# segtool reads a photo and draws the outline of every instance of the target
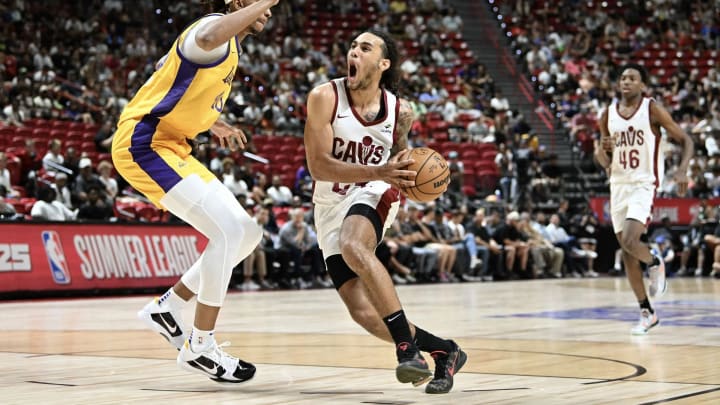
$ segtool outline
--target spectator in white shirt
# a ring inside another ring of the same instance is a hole
[[[99,181],[103,184],[104,188],[105,194],[111,201],[117,196],[118,192],[118,185],[116,179],[112,176],[113,164],[106,160],[104,160],[99,162],[97,168],[99,175]]]
[[[66,207],[71,210],[73,209],[73,206],[71,198],[71,192],[68,186],[68,177],[66,173],[60,172],[55,175],[54,182],[51,186],[56,192],[56,200],[60,202]]]
[[[550,223],[546,227],[547,235],[552,243],[557,245],[560,244],[567,244],[572,242],[572,238],[568,235],[564,228],[560,224],[560,218],[557,214],[553,214],[550,219]]]
[[[447,31],[454,32],[460,32],[463,26],[462,18],[458,15],[455,9],[450,6],[445,12],[445,14],[442,20],[443,25]]]
[[[4,186],[7,191],[9,196],[12,197],[16,195],[12,187],[11,180],[11,174],[8,168],[7,170],[8,157],[4,152],[0,151],[0,185]]]
[[[247,183],[242,179],[243,174],[243,170],[241,166],[236,165],[231,168],[232,173],[223,173],[223,183],[236,197],[241,196],[247,196],[249,192]]]
[[[505,112],[510,109],[509,101],[502,93],[501,89],[497,89],[495,92],[495,96],[491,99],[491,106],[496,112],[500,113]]]
[[[42,160],[43,166],[44,169],[49,172],[57,172],[57,165],[64,165],[64,157],[61,152],[62,142],[58,139],[51,140],[49,145],[49,149],[45,155]]]
[[[292,192],[287,186],[283,185],[280,176],[274,175],[272,179],[272,184],[267,190],[267,194],[273,201],[277,205],[283,206],[287,206],[291,205],[292,200],[293,196]]]
[[[60,202],[55,199],[56,193],[54,189],[50,187],[43,187],[37,191],[39,199],[36,201],[31,210],[31,216],[34,220],[55,221],[70,221],[75,219],[78,211],[71,211]]]

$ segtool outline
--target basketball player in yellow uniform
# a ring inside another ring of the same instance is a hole
[[[404,169],[413,161],[407,158],[407,136],[413,120],[413,113],[408,101],[393,95],[399,76],[398,52],[394,40],[383,32],[371,30],[361,34],[353,40],[348,52],[348,76],[319,85],[308,94],[307,118],[304,136],[309,169],[315,182],[313,194],[318,241],[324,256],[328,273],[353,319],[370,333],[384,340],[395,343],[398,362],[396,377],[400,382],[418,385],[432,379],[425,389],[427,393],[439,394],[449,392],[453,385],[453,376],[465,363],[467,356],[454,341],[439,338],[408,322],[387,271],[375,255],[375,249],[396,215],[400,188],[414,185],[415,172]],[[436,367],[433,375],[420,351],[429,352],[434,359]]]
[[[226,353],[218,347],[213,336],[217,317],[225,297],[233,267],[251,253],[260,240],[262,232],[225,186],[205,167],[191,155],[187,140],[209,129],[219,138],[221,146],[244,147],[246,140],[243,133],[217,120],[229,95],[241,52],[240,43],[246,36],[262,31],[271,15],[270,9],[278,0],[212,0],[204,2],[211,12],[194,22],[180,34],[168,52],[156,65],[156,70],[125,108],[121,115],[113,141],[112,154],[116,169],[135,188],[157,205],[168,210],[208,237],[208,245],[198,261],[192,265],[173,288],[144,307],[138,315],[149,327],[165,336],[179,351],[177,362],[182,368],[203,374],[218,382],[241,382],[254,377],[256,367]],[[180,316],[182,306],[196,294],[197,301],[193,329],[188,337]]]

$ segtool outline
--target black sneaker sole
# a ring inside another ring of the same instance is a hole
[[[433,374],[428,368],[421,368],[415,367],[408,365],[399,365],[396,369],[396,377],[399,382],[404,383],[412,383],[417,386],[422,384],[428,381],[432,378]]]
[[[236,384],[245,382],[250,380],[255,377],[253,373],[253,376],[240,380],[228,380],[221,378],[209,378],[213,381],[222,384]]]

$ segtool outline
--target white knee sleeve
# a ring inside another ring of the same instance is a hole
[[[261,239],[262,231],[223,184],[216,180],[206,183],[196,176],[191,176],[180,182],[168,192],[161,202],[166,207],[173,213],[191,225],[208,238],[208,245],[199,259],[182,277],[183,284],[198,295],[198,302],[212,306],[222,306],[233,268],[252,251]]]

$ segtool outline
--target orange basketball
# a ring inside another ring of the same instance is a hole
[[[417,202],[428,202],[434,200],[447,190],[450,179],[450,173],[448,164],[441,154],[430,148],[424,147],[420,147],[411,150],[408,158],[415,161],[406,169],[416,171],[415,186],[405,188],[404,191],[407,197]]]

